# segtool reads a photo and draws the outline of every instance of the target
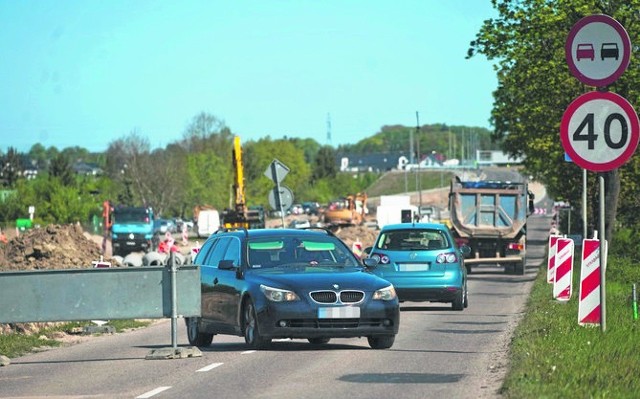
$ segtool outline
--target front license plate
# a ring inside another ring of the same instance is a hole
[[[428,271],[429,269],[429,264],[427,263],[422,263],[414,264],[410,263],[406,263],[404,264],[400,264],[398,265],[399,271],[413,272],[414,271]]]
[[[360,318],[360,307],[354,306],[348,306],[346,307],[326,307],[318,309],[318,318],[324,319],[333,318]]]
[[[127,240],[126,245],[130,246],[134,246],[137,244],[133,241],[128,241]]]

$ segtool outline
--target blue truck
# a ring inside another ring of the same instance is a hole
[[[154,231],[154,214],[152,208],[148,207],[140,207],[118,206],[113,208],[111,222],[111,239],[113,256],[125,256],[130,253],[139,251],[148,252],[153,250],[158,241]]]

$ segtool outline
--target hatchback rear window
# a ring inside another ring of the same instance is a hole
[[[392,230],[384,232],[381,234],[376,244],[377,248],[382,249],[398,251],[407,250],[405,251],[418,250],[436,250],[449,248],[451,245],[447,236],[443,231],[431,229],[403,229],[401,230]]]

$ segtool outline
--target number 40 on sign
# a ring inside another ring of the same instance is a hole
[[[617,168],[624,164],[633,154],[637,148],[640,135],[640,124],[636,113],[632,105],[623,97],[614,93],[594,91],[582,95],[574,100],[567,108],[561,121],[560,134],[563,147],[568,156],[579,166],[590,171],[599,172],[609,171]]]

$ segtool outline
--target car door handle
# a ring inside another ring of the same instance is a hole
[[[213,283],[214,285],[218,283],[219,281],[217,277],[215,279],[214,277]]]

